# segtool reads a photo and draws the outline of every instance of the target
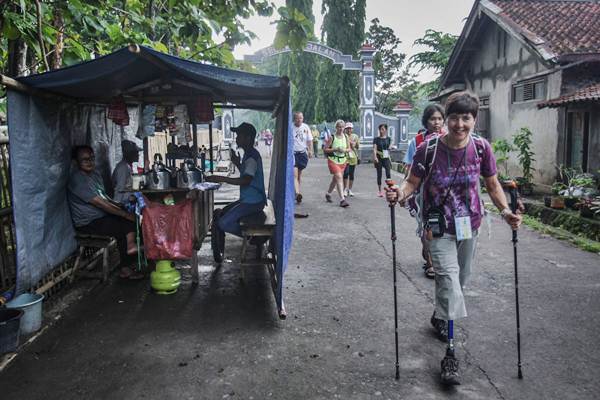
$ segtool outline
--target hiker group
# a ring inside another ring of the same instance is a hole
[[[339,206],[345,208],[349,206],[348,197],[354,197],[353,189],[356,169],[360,162],[360,138],[354,131],[353,122],[346,122],[340,119],[335,122],[335,132],[331,133],[325,124],[320,135],[313,124],[312,130],[303,121],[303,116],[302,112],[295,112],[293,122],[294,148],[294,167],[296,202],[301,204],[303,197],[301,191],[301,183],[303,170],[307,167],[309,158],[318,157],[319,141],[323,155],[327,160],[327,166],[332,177],[325,195],[325,200],[329,203],[333,202],[332,194],[335,189],[339,195]],[[382,187],[382,174],[384,170],[388,180],[391,175],[391,165],[390,150],[396,149],[387,133],[388,129],[387,123],[378,126],[378,135],[373,141],[373,163],[377,171],[377,195],[382,198],[384,194]]]

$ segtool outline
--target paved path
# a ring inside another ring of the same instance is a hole
[[[208,257],[207,245],[202,251],[201,282],[194,288],[187,279],[175,296],[160,296],[149,293],[147,282],[115,282],[97,289],[63,314],[62,318],[0,374],[0,394],[7,399],[377,399],[597,399],[599,390],[600,350],[596,343],[600,326],[600,257],[524,228],[519,234],[524,380],[516,379],[516,358],[511,233],[497,218],[492,221],[492,241],[484,234],[478,250],[478,264],[467,292],[468,318],[458,323],[458,352],[463,368],[463,385],[449,390],[438,385],[439,364],[445,346],[434,337],[428,322],[431,313],[433,282],[423,276],[413,220],[402,210],[398,211],[399,244],[398,256],[401,380],[394,381],[394,364],[391,249],[389,237],[389,208],[375,196],[373,165],[358,166],[356,194],[347,210],[324,202],[323,194],[329,180],[323,160],[311,160],[304,182],[304,202],[298,209],[311,215],[296,221],[294,246],[286,277],[286,302],[290,318],[279,322],[265,272],[254,269],[245,285],[241,283],[235,258],[216,270]],[[237,256],[239,241],[228,240],[228,254]]]

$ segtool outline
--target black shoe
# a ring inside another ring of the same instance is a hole
[[[438,336],[441,341],[447,342],[448,338],[448,326],[447,321],[436,318],[434,313],[431,318],[430,321]]]
[[[459,360],[455,356],[453,350],[447,348],[446,355],[441,362],[441,380],[442,384],[447,385],[460,385]]]

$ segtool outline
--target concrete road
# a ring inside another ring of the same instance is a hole
[[[373,165],[359,165],[354,199],[347,210],[324,202],[324,191],[330,179],[322,159],[311,161],[303,183],[304,201],[297,209],[310,217],[296,220],[294,246],[285,280],[288,321],[278,321],[267,275],[260,267],[249,272],[246,284],[241,282],[237,261],[240,241],[227,239],[229,261],[219,269],[212,264],[206,244],[201,252],[200,285],[192,286],[185,266],[185,282],[175,296],[152,295],[148,282],[115,282],[99,287],[71,308],[0,375],[1,399],[438,399],[598,399],[600,390],[600,348],[596,345],[600,324],[600,257],[529,230],[521,229],[519,246],[524,380],[517,380],[512,251],[509,229],[497,219],[492,219],[492,238],[483,230],[474,276],[467,290],[468,319],[457,322],[457,354],[461,361],[463,385],[446,390],[437,382],[444,346],[434,335],[428,321],[432,311],[433,281],[425,278],[420,267],[420,244],[414,233],[415,223],[404,210],[397,210],[400,359],[400,381],[394,380],[393,302],[389,208],[375,194]]]

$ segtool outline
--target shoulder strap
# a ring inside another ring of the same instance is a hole
[[[472,133],[471,135],[474,141],[476,149],[476,157],[481,160],[483,157],[485,152],[486,146],[486,141],[482,137],[475,133]]]
[[[438,142],[439,137],[437,136],[427,140],[426,154],[425,157],[425,180],[429,175],[430,169],[435,159],[435,156],[437,152],[437,148]]]

